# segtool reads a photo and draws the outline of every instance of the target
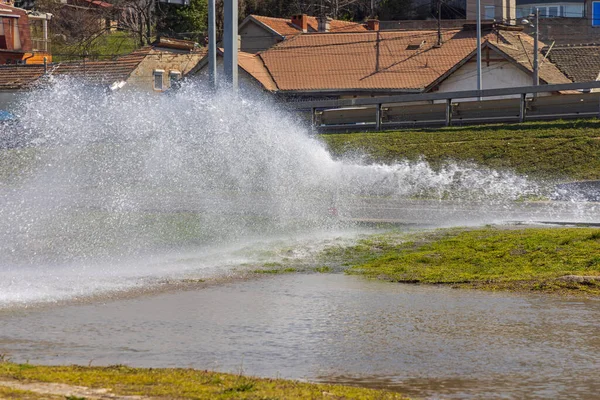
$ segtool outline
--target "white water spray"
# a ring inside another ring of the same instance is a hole
[[[515,175],[451,163],[436,171],[424,162],[400,162],[394,165],[369,165],[333,159],[321,142],[308,134],[303,125],[262,98],[235,97],[227,93],[212,94],[192,85],[168,96],[127,91],[112,94],[69,80],[60,80],[51,87],[33,92],[18,111],[19,121],[16,133],[28,145],[4,150],[0,170],[0,306],[13,302],[61,299],[141,285],[139,278],[167,276],[178,271],[178,262],[154,268],[151,259],[158,254],[182,254],[201,249],[214,260],[200,262],[197,267],[221,265],[213,249],[253,238],[293,237],[340,228],[345,223],[330,213],[333,206],[343,215],[361,199],[391,198],[399,201],[425,198],[434,200],[475,201],[504,206],[519,198],[537,194],[537,186]]]

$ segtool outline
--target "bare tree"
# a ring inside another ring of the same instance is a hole
[[[156,0],[118,0],[114,3],[121,11],[120,19],[119,23],[120,27],[133,33],[138,39],[140,45],[143,46],[152,42],[156,18]]]

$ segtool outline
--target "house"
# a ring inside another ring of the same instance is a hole
[[[523,26],[526,34],[533,35],[538,28],[540,41],[561,44],[600,43],[600,1],[596,0],[479,0],[481,17],[483,23],[487,21],[515,26]],[[394,30],[398,29],[417,30],[432,30],[437,28],[438,21],[434,19],[420,20],[380,21],[381,30]],[[478,0],[466,0],[466,10],[464,19],[443,19],[439,21],[442,29],[450,29],[459,28],[465,24],[474,23],[477,17],[476,9]],[[533,26],[522,21],[537,11],[539,11],[540,22],[538,27]]]
[[[516,0],[516,18],[524,18],[538,10],[541,18],[583,18],[585,15],[585,0]]]
[[[600,45],[596,44],[583,44],[581,45],[558,45],[551,48],[547,47],[541,50],[547,58],[570,79],[574,82],[586,82],[599,80],[600,76]]]
[[[52,18],[51,14],[31,12],[12,6],[12,2],[2,1],[0,5],[0,64],[40,64],[51,61],[51,57],[48,46],[48,21]]]
[[[238,54],[238,73],[239,85],[242,90],[257,90],[271,92],[277,92],[277,87],[269,72],[265,66],[261,58],[257,55],[240,51]],[[189,73],[188,75],[197,79],[203,80],[208,79],[208,57],[204,57]],[[217,58],[217,77],[224,77],[224,64],[223,62],[224,50],[220,47],[216,52]]]
[[[9,110],[13,106],[19,95],[54,77],[67,76],[82,80],[92,85],[99,85],[121,90],[134,89],[159,93],[167,90],[188,73],[203,59],[206,53],[206,49],[198,47],[194,42],[164,38],[160,38],[150,46],[146,46],[131,53],[111,60],[97,61],[82,61],[40,65],[12,65],[0,66],[0,109]]]
[[[504,23],[504,24],[513,25],[517,22],[515,17],[516,9],[515,0],[473,0],[467,0],[466,13],[466,20],[475,20],[477,16],[476,8],[479,1],[480,5],[481,19]]]
[[[101,29],[114,30],[117,28],[118,14],[122,11],[109,2],[101,0],[59,0],[62,5],[61,14],[61,18],[69,18],[87,26],[86,29]]]
[[[238,32],[240,39],[240,50],[247,53],[256,53],[267,49],[282,41],[303,33],[328,32],[363,32],[377,28],[378,30],[378,21],[374,20],[369,21],[365,24],[338,20],[334,20],[330,18],[318,18],[303,14],[293,16],[289,18],[277,18],[254,15],[249,16],[239,25]]]
[[[538,11],[539,15],[539,28],[540,40],[550,43],[567,44],[591,43],[600,41],[600,2],[589,0],[517,0],[517,12],[516,16],[518,21]],[[532,26],[526,26],[526,32],[533,33],[536,28]]]
[[[400,94],[434,92],[448,92],[476,89],[476,33],[473,26],[467,25],[464,29],[444,30],[438,44],[438,31],[377,31],[330,33],[306,33],[281,42],[272,48],[254,55],[240,53],[240,69],[264,90],[274,94],[285,100],[322,99],[334,99],[360,97],[370,97]],[[484,33],[481,44],[483,49],[483,89],[501,88],[532,85],[533,39],[516,28],[498,26]],[[540,84],[571,83],[571,80],[547,59],[539,68]],[[243,66],[250,60],[259,74]]]

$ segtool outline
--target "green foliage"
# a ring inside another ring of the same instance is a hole
[[[381,0],[378,10],[378,15],[379,19],[384,21],[393,20],[408,19],[417,17],[420,14],[425,14],[429,17],[431,10],[429,4],[421,4],[421,7],[417,8],[413,7],[413,0]]]
[[[201,43],[207,30],[208,12],[208,4],[206,0],[191,0],[189,6],[168,5],[160,5],[163,9],[163,15],[159,23],[159,32],[164,35],[177,38],[193,40]]]
[[[539,122],[514,125],[502,125],[395,131],[378,133],[329,134],[321,136],[335,155],[339,155],[360,151],[364,152],[373,161],[390,163],[403,159],[414,160],[423,159],[437,167],[450,160],[472,162],[498,170],[509,170],[539,178],[585,179],[600,179],[600,121],[594,120]]]
[[[557,228],[501,229],[488,228],[468,231],[444,230],[431,233],[429,239],[416,244],[403,243],[394,246],[384,245],[381,252],[371,260],[351,269],[350,273],[364,275],[397,282],[456,284],[497,289],[512,288],[553,291],[558,289],[582,291],[600,295],[600,279],[582,279],[581,284],[563,278],[569,276],[600,277],[600,230],[591,228]]]
[[[358,399],[405,399],[400,394],[377,390],[348,387],[337,385],[314,384],[278,379],[263,379],[232,374],[218,373],[188,369],[147,369],[131,368],[124,366],[104,367],[59,366],[38,366],[24,370],[20,369],[18,364],[2,363],[0,367],[0,380],[51,382],[88,387],[96,389],[100,388],[109,389],[114,395],[147,396],[158,398],[197,399],[255,399],[276,398],[283,399],[300,398],[315,399],[319,398]],[[0,397],[14,391],[0,387]],[[32,399],[54,399],[54,397],[43,395]],[[19,399],[28,397],[14,397]]]

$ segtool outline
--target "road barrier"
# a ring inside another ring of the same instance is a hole
[[[372,129],[378,130],[390,128],[412,126],[443,126],[497,122],[523,122],[527,120],[547,120],[567,118],[600,117],[600,93],[590,90],[600,88],[600,81],[580,83],[549,85],[439,93],[409,94],[383,97],[291,102],[286,104],[290,109],[310,115],[313,126],[320,130],[341,130]],[[548,93],[558,93],[551,95],[543,95]]]

